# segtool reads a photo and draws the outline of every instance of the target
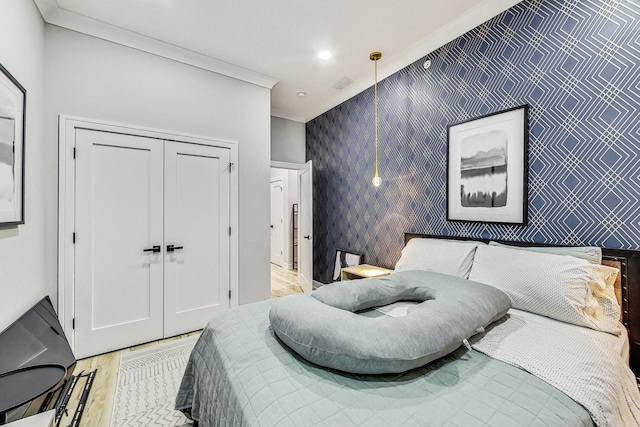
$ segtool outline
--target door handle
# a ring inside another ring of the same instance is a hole
[[[274,228],[274,226],[272,225],[270,225],[270,228]]]
[[[148,248],[143,250],[143,252],[148,252],[157,253],[161,252],[161,246],[159,245],[155,245],[151,248]]]
[[[304,236],[304,238],[310,240],[311,239],[310,235],[306,235],[308,236]]]
[[[182,246],[167,245],[167,252],[174,252],[176,250],[185,248]]]

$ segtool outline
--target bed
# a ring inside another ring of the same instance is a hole
[[[634,295],[638,270],[638,252],[603,250],[604,262],[620,269],[616,287],[621,309],[622,334],[616,335],[566,323],[512,308],[506,316],[450,354],[419,368],[397,374],[375,375],[357,375],[319,367],[303,359],[279,340],[269,322],[269,312],[274,300],[239,307],[213,319],[203,332],[190,357],[176,401],[176,409],[188,413],[200,426],[391,426],[395,425],[410,426],[582,426],[637,425],[640,412],[638,392],[633,374],[626,364],[630,351],[633,364],[634,330],[629,327],[636,317],[629,299]],[[386,316],[381,311],[369,310],[360,315],[371,317]],[[407,234],[406,241],[418,237],[439,238],[435,236]],[[544,343],[540,342],[540,334],[546,337]]]

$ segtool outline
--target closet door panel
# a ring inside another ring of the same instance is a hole
[[[75,311],[76,315],[75,344],[76,357],[80,358],[162,338],[163,319],[162,314],[163,273],[162,253],[143,250],[163,244],[163,142],[153,139],[85,130],[77,130],[76,187],[76,234]]]
[[[229,182],[229,149],[166,141],[165,146],[165,250],[165,294],[164,298],[165,318],[164,333],[166,337],[203,328],[211,318],[229,308],[229,205],[230,201]]]

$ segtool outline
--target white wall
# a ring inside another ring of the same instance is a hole
[[[243,304],[270,298],[269,246],[270,93],[269,89],[226,77],[119,45],[57,27],[47,25],[45,34],[47,79],[46,92],[46,158],[45,173],[49,178],[46,185],[45,210],[50,213],[47,217],[46,252],[53,255],[46,258],[46,275],[55,275],[57,186],[56,171],[58,114],[64,114],[239,141],[239,207],[240,215],[239,246],[239,303]]]
[[[271,160],[278,161],[296,163],[306,163],[306,142],[306,124],[276,117],[271,117]]]
[[[43,206],[43,189],[45,182],[55,181],[55,175],[47,174],[44,134],[43,130],[44,110],[44,23],[34,3],[26,0],[2,0],[0,7],[0,62],[27,90],[25,207],[25,224],[17,227],[0,228],[0,332],[21,314],[47,294],[51,295],[55,304],[56,277],[46,274],[44,258],[55,259],[57,254],[49,252],[43,238],[45,229],[56,209],[46,210]]]

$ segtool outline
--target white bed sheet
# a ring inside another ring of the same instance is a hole
[[[628,366],[629,364],[630,344],[627,329],[620,323],[621,335],[617,337],[613,335],[583,327],[563,322],[543,316],[512,308],[507,312],[527,318],[537,319],[540,323],[546,323],[556,325],[560,325],[565,328],[571,329],[576,333],[580,333],[593,336],[597,336],[601,334],[605,334],[615,339],[610,340],[614,343],[615,351],[620,354]],[[395,317],[401,317],[406,315],[408,309],[417,303],[413,302],[401,301],[385,306],[376,308],[376,310],[388,316]]]
[[[553,319],[528,312],[511,308],[508,312],[517,315],[524,317],[534,318],[541,322],[545,323],[563,325],[562,327],[575,330],[578,333],[595,336],[606,333],[575,325],[570,324]],[[622,332],[620,336],[616,337],[615,344],[615,351],[620,354],[623,359],[629,365],[630,344],[627,329],[620,323],[620,328]],[[613,336],[614,335],[608,334],[607,335]]]

